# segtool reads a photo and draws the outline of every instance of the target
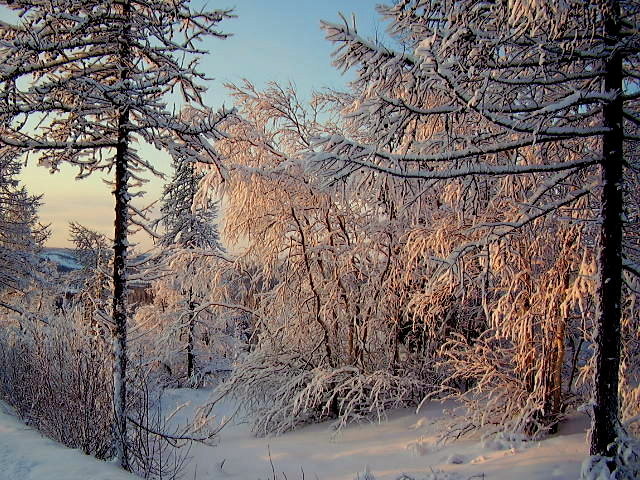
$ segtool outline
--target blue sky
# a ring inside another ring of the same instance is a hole
[[[210,107],[230,106],[231,102],[222,84],[228,82],[238,83],[243,77],[260,87],[269,81],[294,82],[302,96],[307,96],[315,89],[327,87],[343,88],[351,77],[341,75],[331,64],[332,45],[327,41],[319,27],[321,19],[336,22],[340,21],[338,11],[349,17],[355,14],[360,31],[366,35],[383,30],[375,10],[376,1],[370,0],[341,1],[337,0],[237,0],[229,2],[213,1],[206,2],[209,8],[234,8],[237,18],[226,21],[219,28],[233,36],[225,40],[210,39],[202,46],[211,52],[201,60],[201,70],[213,80],[207,84],[209,90],[205,98]],[[67,227],[68,221],[75,221],[102,232],[111,238],[113,227],[113,201],[108,187],[99,176],[79,181],[74,179],[75,171],[69,167],[63,167],[59,173],[51,175],[42,167],[29,165],[23,170],[22,179],[32,194],[44,194],[44,204],[40,212],[41,220],[51,225],[53,233],[48,246],[69,246]],[[154,178],[148,186],[147,200],[154,200],[161,192],[163,182]],[[164,172],[169,173],[167,159],[159,156]],[[148,243],[139,237],[138,241],[143,244]]]
[[[302,93],[307,93],[315,88],[344,86],[345,79],[331,64],[332,44],[324,39],[324,35],[319,27],[321,19],[336,22],[340,21],[338,11],[349,17],[353,12],[360,26],[365,33],[371,33],[379,22],[375,9],[376,1],[368,0],[339,1],[287,0],[237,0],[233,5],[239,18],[228,21],[226,31],[233,33],[233,37],[224,41],[212,40],[208,43],[212,55],[202,63],[203,70],[216,78],[217,84],[211,90],[208,100],[212,101],[225,94],[217,88],[221,82],[237,82],[244,77],[259,85],[271,80],[282,82],[293,81]]]

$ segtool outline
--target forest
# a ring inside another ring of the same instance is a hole
[[[211,56],[201,40],[224,41],[232,31],[233,10],[211,10],[188,0],[2,0],[0,44],[0,399],[26,424],[53,440],[148,479],[180,478],[188,462],[190,444],[219,445],[228,421],[211,414],[220,404],[231,404],[256,437],[276,438],[321,422],[337,434],[365,422],[382,422],[399,409],[418,411],[440,401],[453,406],[438,441],[446,444],[474,437],[540,442],[554,437],[574,414],[585,415],[589,423],[581,479],[640,479],[640,3],[636,0],[390,0],[374,9],[387,34],[380,39],[361,34],[354,19],[322,20],[321,28],[334,49],[333,67],[354,77],[347,89],[323,89],[307,97],[291,83],[259,86],[251,80],[225,85],[235,104],[215,110],[203,99],[209,82],[199,66]],[[76,266],[63,272],[44,256],[50,231],[37,214],[46,199],[32,193],[18,175],[27,161],[54,172],[64,165],[74,166],[78,178],[107,174],[114,201],[112,234],[108,236],[79,223],[68,224]],[[160,399],[177,391],[208,395],[187,422],[175,423]],[[161,199],[143,197],[147,175],[163,176],[162,169],[142,146],[151,146],[172,158]],[[428,477],[396,477],[403,480],[472,478],[431,471]],[[150,250],[132,245],[135,232],[153,238]],[[357,479],[374,480],[368,470]]]

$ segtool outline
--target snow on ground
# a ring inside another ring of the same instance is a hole
[[[114,465],[93,458],[84,454],[80,451],[67,448],[60,444],[46,438],[36,431],[26,426],[10,413],[10,408],[0,402],[0,480],[132,480],[139,478],[125,472]]]
[[[560,433],[540,442],[481,441],[479,437],[462,439],[444,446],[436,442],[437,433],[442,427],[443,406],[437,402],[425,407],[418,415],[407,409],[392,412],[383,424],[363,424],[350,426],[333,436],[328,423],[308,426],[278,437],[257,438],[252,435],[248,424],[239,419],[231,421],[219,435],[217,446],[194,445],[191,451],[192,461],[185,474],[184,479],[215,480],[297,480],[309,479],[328,480],[342,480],[365,479],[367,470],[378,480],[396,480],[403,472],[418,480],[466,480],[473,479],[496,480],[574,480],[579,477],[580,464],[587,453],[585,438],[587,420],[577,414],[561,427]],[[12,416],[8,407],[0,402],[0,480],[131,480],[137,478],[119,469],[115,465],[100,461],[47,439]],[[183,410],[173,419],[182,423],[194,408],[207,402],[210,392],[203,390],[176,389],[166,391],[164,398],[166,410],[190,401],[191,407]],[[216,406],[216,413],[220,418],[234,410],[230,404]]]
[[[255,480],[274,479],[274,470],[278,480],[343,480],[364,479],[367,470],[378,480],[394,480],[404,473],[418,479],[457,480],[477,479],[496,480],[573,480],[579,477],[580,465],[587,453],[586,440],[587,419],[580,415],[574,416],[560,428],[560,433],[540,442],[481,441],[479,437],[462,439],[444,446],[436,443],[437,433],[442,427],[443,404],[433,403],[423,408],[419,415],[408,409],[391,412],[387,421],[381,424],[363,424],[350,426],[334,437],[328,423],[308,426],[278,437],[258,438],[251,435],[249,426],[240,419],[229,423],[220,434],[217,447],[196,445],[191,449],[192,462],[184,478],[206,480],[222,479]],[[200,390],[179,389],[166,391],[164,399],[166,410],[189,401],[195,407],[206,402],[210,392]],[[230,413],[234,409],[224,404],[216,408],[219,418]],[[181,410],[182,422],[190,409]],[[435,477],[432,472],[445,472]]]

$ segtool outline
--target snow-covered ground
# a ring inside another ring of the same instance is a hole
[[[463,439],[443,446],[436,443],[437,432],[443,427],[441,403],[429,404],[419,415],[408,409],[392,412],[384,424],[363,424],[348,427],[336,437],[326,424],[308,426],[279,437],[259,438],[252,436],[248,425],[240,420],[230,422],[220,434],[217,446],[195,445],[191,450],[192,461],[185,474],[184,479],[215,480],[219,479],[258,480],[301,480],[305,479],[334,480],[366,479],[366,471],[377,480],[395,480],[404,473],[417,480],[467,480],[471,479],[502,480],[574,480],[579,477],[580,464],[587,452],[585,437],[587,422],[583,416],[575,416],[562,426],[560,433],[543,441],[531,443],[500,441],[482,441],[477,437]],[[8,407],[0,402],[0,480],[131,480],[135,478],[111,464],[93,459],[79,451],[69,449],[43,437],[12,416]],[[182,422],[192,409],[208,401],[209,391],[180,389],[167,391],[164,399],[166,408],[189,402],[192,406],[183,410],[174,420]],[[232,411],[231,405],[216,406],[219,417]]]
[[[279,480],[317,479],[322,480],[343,480],[364,479],[366,469],[378,480],[394,480],[405,473],[416,479],[459,480],[475,479],[510,480],[573,480],[579,477],[580,465],[587,453],[586,439],[587,419],[579,414],[561,426],[560,433],[543,441],[530,443],[502,441],[482,441],[479,437],[462,439],[444,446],[436,443],[437,432],[442,428],[443,405],[434,402],[417,414],[410,410],[396,411],[389,415],[388,421],[382,424],[363,424],[348,427],[335,437],[327,424],[312,425],[278,437],[258,438],[252,436],[248,425],[239,421],[232,422],[220,433],[217,447],[197,445],[191,449],[192,462],[184,478],[212,479],[273,479],[275,474]],[[209,397],[206,391],[170,390],[165,393],[165,405],[179,405],[189,400],[194,405],[202,404]],[[217,413],[222,416],[233,410],[222,404]]]
[[[137,477],[126,473],[114,465],[94,459],[77,450],[72,450],[44,437],[39,433],[26,426],[12,415],[9,408],[4,404],[0,402],[0,480],[133,480]]]

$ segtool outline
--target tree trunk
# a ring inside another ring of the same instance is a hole
[[[549,370],[546,374],[544,412],[547,418],[549,433],[554,434],[558,432],[559,423],[562,407],[563,379],[562,374],[566,352],[565,343],[567,319],[560,305],[556,304],[554,309],[558,314],[552,323],[551,330],[545,340],[550,349],[549,356],[547,360]],[[562,262],[562,288],[564,292],[569,291],[570,283],[570,273],[567,265]],[[566,241],[560,254],[565,258],[575,246],[577,235],[571,235]]]
[[[127,439],[127,384],[126,380],[127,368],[127,274],[126,270],[128,241],[129,206],[130,198],[128,191],[129,119],[129,106],[125,103],[129,100],[123,95],[118,101],[123,103],[118,107],[117,142],[115,164],[115,221],[113,277],[114,291],[113,298],[114,352],[114,438],[117,462],[124,470],[130,470]],[[120,79],[123,83],[123,90],[127,87],[124,83],[129,79],[130,52],[129,39],[131,29],[130,22],[130,3],[127,1],[122,4],[122,16],[124,20],[123,34],[119,40]]]
[[[609,447],[615,440],[619,424],[618,377],[619,373],[621,330],[622,251],[623,203],[622,193],[623,183],[623,112],[621,95],[622,87],[622,61],[620,53],[613,48],[620,38],[619,7],[617,0],[610,0],[605,23],[605,42],[612,52],[605,65],[605,92],[618,92],[617,98],[603,106],[603,123],[609,130],[603,137],[603,155],[601,170],[603,186],[601,196],[601,226],[599,236],[597,307],[595,330],[594,408],[591,430],[590,454],[611,456],[614,452]]]
[[[550,420],[549,431],[553,435],[558,432],[559,420],[562,408],[562,371],[564,363],[565,351],[565,346],[566,318],[558,318],[555,336],[552,341],[552,351],[549,378],[547,397],[545,403],[545,412]]]
[[[193,289],[189,288],[189,299],[188,308],[189,308],[187,340],[187,380],[192,378],[194,371],[194,335],[196,315],[195,314],[195,307],[196,305],[193,301]]]

